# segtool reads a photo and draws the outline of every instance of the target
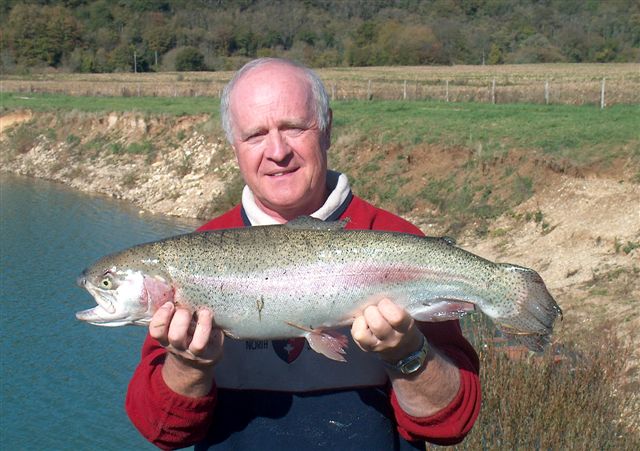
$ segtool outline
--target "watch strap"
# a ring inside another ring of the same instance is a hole
[[[401,359],[394,364],[384,362],[386,366],[396,371],[406,375],[416,372],[421,369],[425,361],[429,351],[429,344],[426,337],[422,336],[422,345],[418,350]]]

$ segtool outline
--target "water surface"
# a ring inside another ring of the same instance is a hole
[[[103,197],[89,196],[49,182],[0,174],[0,295],[1,383],[0,440],[3,449],[155,449],[142,438],[128,420],[124,411],[126,387],[137,362],[145,331],[142,327],[105,328],[79,323],[73,313],[93,306],[94,302],[86,292],[75,285],[76,276],[90,263],[101,256],[134,244],[193,230],[199,224],[156,215],[141,215],[136,207]]]

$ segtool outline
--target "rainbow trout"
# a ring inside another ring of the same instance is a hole
[[[352,323],[354,317],[368,305],[387,295],[418,321],[440,321],[458,318],[477,308],[492,319],[501,331],[520,340],[533,350],[540,351],[548,341],[555,320],[561,311],[536,271],[515,265],[494,263],[456,247],[450,239],[414,236],[409,234],[363,230],[345,230],[343,222],[327,223],[307,216],[282,225],[230,229],[187,234],[136,246],[102,258],[81,274],[78,284],[88,290],[98,304],[95,308],[75,313],[79,320],[100,326],[145,325],[160,306],[169,300],[195,311],[205,306],[213,312],[216,325],[230,337],[242,339],[278,339],[304,336],[314,350],[336,360],[343,360],[345,340],[335,329]]]

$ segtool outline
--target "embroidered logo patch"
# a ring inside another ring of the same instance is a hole
[[[274,350],[280,359],[281,359],[287,363],[292,363],[301,353],[304,348],[305,344],[305,338],[300,337],[298,338],[294,338],[282,340],[273,340],[272,345]]]

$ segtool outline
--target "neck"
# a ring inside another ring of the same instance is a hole
[[[322,220],[326,220],[346,202],[349,197],[351,192],[347,176],[334,171],[328,171],[324,187],[324,191],[321,191],[316,198],[310,199],[305,203],[306,208],[271,208],[267,205],[263,204],[255,198],[248,186],[244,187],[242,195],[242,203],[248,220],[251,225],[264,225],[282,223],[286,222],[300,216],[309,215]]]
[[[280,223],[284,223],[294,219],[300,216],[310,215],[322,207],[327,199],[329,194],[329,190],[325,185],[323,190],[310,201],[301,207],[298,206],[289,208],[284,207],[280,208],[271,208],[261,202],[256,198],[254,198],[256,204],[261,210]]]

